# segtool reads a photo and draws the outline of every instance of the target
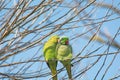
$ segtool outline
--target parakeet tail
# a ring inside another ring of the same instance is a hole
[[[67,60],[69,61],[61,61],[65,67],[67,71],[69,79],[70,80],[72,80],[72,76],[71,69],[71,60]]]
[[[49,60],[47,63],[48,67],[50,68],[53,80],[58,80],[57,77],[57,70],[56,69],[57,65],[57,61],[53,61]]]
[[[69,63],[66,67],[66,68],[68,75],[69,79],[72,80],[71,68],[71,63],[69,66]]]
[[[51,70],[52,74],[52,76],[53,80],[57,80],[57,70]]]

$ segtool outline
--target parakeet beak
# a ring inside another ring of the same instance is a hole
[[[68,39],[66,42],[66,45],[70,44],[69,43]]]

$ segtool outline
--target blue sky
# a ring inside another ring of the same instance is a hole
[[[92,34],[90,33],[88,33],[79,37],[80,38],[73,39],[74,37],[83,33],[87,31],[87,29],[85,26],[90,21],[83,19],[82,20],[78,18],[83,17],[88,18],[85,16],[83,15],[82,11],[77,17],[72,20],[79,20],[79,22],[70,23],[63,26],[62,29],[70,27],[79,27],[77,28],[76,28],[68,30],[61,30],[53,34],[60,34],[60,36],[66,35],[67,36],[70,38],[70,44],[72,45],[73,49],[73,57],[74,57],[79,53],[82,51],[81,56],[83,56],[93,51],[99,47],[104,45],[104,47],[103,47],[94,53],[92,54],[101,54],[105,52],[105,51],[108,47],[107,45],[99,43],[95,41],[91,42],[90,43],[87,48],[86,47],[84,51],[83,48],[85,47],[89,40],[85,39],[85,37],[83,36],[92,36]],[[37,25],[44,19],[44,16],[49,16],[50,13],[52,13],[52,17],[51,15],[49,19],[40,25],[38,26],[41,27],[49,23],[50,23],[66,13],[71,9],[65,6],[66,3],[69,3],[69,7],[70,6],[77,3],[71,3],[71,0],[68,1],[66,0],[65,1],[61,6],[57,8],[55,7],[60,5],[59,4],[54,7],[48,11],[47,10],[46,14],[40,15],[40,16],[36,21],[35,23],[30,29],[34,28]],[[39,58],[39,60],[44,60],[43,55],[42,49],[44,42],[50,37],[48,37],[38,44],[41,45],[36,47],[35,47],[23,52],[20,54],[13,57],[12,57],[5,62],[7,63],[11,63],[12,61],[14,62],[28,60],[32,58]],[[109,18],[107,19],[113,19],[120,16],[111,11],[108,12],[108,9],[98,7],[97,9],[93,6],[91,6],[86,9],[86,12],[90,12],[92,9],[93,13],[90,18],[91,19],[95,21],[93,22],[98,22],[103,20],[103,18],[102,17],[105,17],[107,12],[110,14],[113,13],[113,15]],[[111,36],[115,36],[115,35],[117,31],[120,26],[120,20],[119,18],[114,20],[106,22],[101,25],[101,31],[109,33]],[[101,66],[105,58],[105,56],[100,59],[100,60],[97,64],[82,76],[82,78],[79,77],[75,80],[93,80],[97,72]],[[119,73],[120,65],[118,62],[119,60],[120,62],[120,55],[118,54],[114,62],[108,71],[107,74],[103,80],[108,80],[108,79],[113,77]],[[84,59],[72,68],[73,73],[75,73],[79,72],[86,67],[86,66],[95,61],[96,61],[97,56],[92,58],[88,58]],[[40,71],[40,69],[46,69],[41,72],[41,73],[45,73],[49,71],[50,72],[45,62],[37,62],[33,64],[29,63],[25,65],[32,65],[30,69],[28,69],[28,72]],[[34,38],[32,37],[36,35],[35,34],[31,34],[22,40],[23,42],[27,42],[27,40],[29,40],[33,41],[38,39],[48,33],[50,30],[45,31],[43,30],[45,29],[41,30],[41,33],[37,33],[40,35]],[[98,75],[96,80],[101,80],[101,76],[102,77],[104,72],[113,58],[113,55],[109,55],[106,60],[105,65],[100,72],[100,74]],[[50,28],[54,28],[55,25],[63,22],[67,19],[69,19],[69,17],[74,16],[73,11],[71,11],[69,15],[68,13],[67,16],[57,21],[49,26],[46,27]],[[109,4],[113,4],[116,7],[120,6],[120,5],[117,4],[120,2],[119,0],[104,0],[105,2]],[[19,72],[19,70],[21,67],[22,69],[20,70],[24,72],[24,70],[28,67],[22,68],[22,67],[26,64],[22,64],[24,65],[21,65],[10,73]],[[1,71],[6,73],[10,70],[15,69],[13,68],[17,66],[12,66],[14,67],[8,68],[8,67],[0,69]],[[30,80],[47,80],[51,77],[49,74],[49,76],[38,78],[40,79],[27,79]],[[60,78],[63,77],[66,73],[66,71],[64,71],[58,74],[59,79]],[[38,0],[36,0],[29,5],[31,6],[37,5],[40,1]],[[117,50],[116,48],[110,47],[109,52],[116,52]],[[11,3],[12,4],[16,2],[13,2],[18,0],[13,0],[9,3],[8,7],[11,7]],[[120,37],[118,34],[115,40],[119,43]],[[59,69],[63,67],[59,62],[58,66],[58,70]],[[107,40],[107,38],[105,37],[101,37],[105,40]],[[25,28],[29,25],[32,23],[28,23],[30,24],[25,25]],[[82,6],[85,6],[86,3],[83,3]],[[52,12],[55,8],[55,12],[53,14]],[[98,20],[96,19],[101,18],[102,18],[102,19]],[[86,24],[82,23],[83,20]],[[0,13],[1,16],[3,14],[1,13]],[[73,62],[77,60],[78,58],[77,59],[73,61]],[[26,13],[24,15],[28,13],[26,11]],[[100,25],[96,25],[96,27],[98,26]],[[96,32],[95,29],[94,32]],[[101,0],[96,0],[99,1]],[[37,11],[36,14],[37,16]],[[95,13],[94,11],[95,9]],[[5,12],[4,10],[3,12]],[[119,80],[118,78],[117,80]],[[29,14],[29,11],[28,12]]]

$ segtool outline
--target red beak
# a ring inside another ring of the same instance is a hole
[[[66,42],[67,46],[69,43],[68,39]]]

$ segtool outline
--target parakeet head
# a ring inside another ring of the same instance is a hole
[[[51,36],[49,40],[53,42],[57,43],[59,39],[59,36],[57,35],[53,35],[55,36]]]
[[[63,37],[61,37],[59,42],[64,45],[68,45],[69,43],[69,38],[65,36]]]

